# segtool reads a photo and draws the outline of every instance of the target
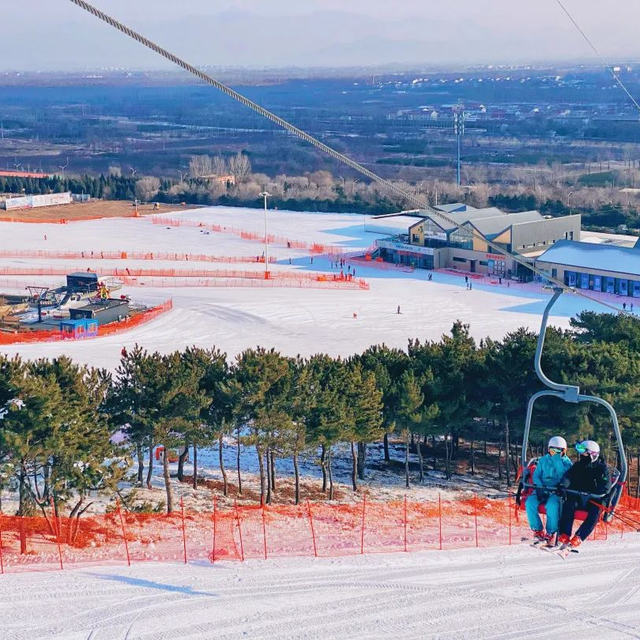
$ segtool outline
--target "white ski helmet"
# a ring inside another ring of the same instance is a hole
[[[585,450],[589,455],[592,461],[595,462],[599,458],[600,454],[600,448],[597,442],[591,440],[587,440],[582,443]]]
[[[550,439],[548,444],[548,448],[558,448],[566,451],[567,447],[567,442],[563,437],[555,436]]]

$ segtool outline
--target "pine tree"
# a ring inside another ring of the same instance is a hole
[[[346,421],[344,425],[345,436],[350,442],[352,458],[352,490],[357,491],[358,465],[358,457],[356,453],[356,442],[364,445],[381,437],[384,432],[382,425],[382,392],[377,388],[375,376],[371,373],[364,372],[359,362],[355,362],[346,368],[346,383],[343,390],[345,394]]]
[[[237,357],[235,377],[241,388],[240,416],[250,430],[245,442],[255,447],[260,470],[261,504],[270,502],[275,476],[273,466],[279,443],[278,433],[286,430],[290,417],[285,410],[286,400],[290,390],[291,372],[288,360],[273,350],[259,348],[246,350]]]

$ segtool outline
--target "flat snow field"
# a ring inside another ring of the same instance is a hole
[[[71,640],[211,638],[219,639],[270,638],[287,639],[379,638],[506,639],[578,638],[615,640],[640,637],[640,540],[636,533],[616,541],[585,543],[580,554],[566,560],[526,545],[486,549],[358,556],[334,559],[293,558],[240,563],[192,564],[142,564],[124,568],[104,567],[0,576],[0,637],[15,640],[48,638]]]
[[[84,342],[23,345],[1,348],[2,352],[30,358],[66,354],[83,363],[116,368],[122,347],[138,343],[149,349],[166,352],[194,344],[207,347],[214,345],[233,356],[245,348],[259,345],[276,348],[286,355],[326,352],[334,356],[354,354],[377,342],[405,349],[409,338],[438,339],[458,319],[470,324],[473,336],[498,338],[521,326],[538,330],[540,314],[549,295],[534,287],[474,283],[472,292],[466,289],[463,277],[435,272],[432,282],[427,280],[427,271],[408,272],[370,267],[358,262],[355,274],[371,283],[368,291],[277,288],[231,288],[132,287],[125,291],[135,300],[151,303],[173,297],[174,310],[148,324],[128,332]],[[261,256],[264,246],[229,233],[206,233],[200,228],[153,224],[151,217],[135,219],[108,219],[59,225],[0,222],[0,252],[23,250],[75,250],[98,255],[100,251],[202,253],[220,256]],[[377,239],[406,230],[413,218],[390,218],[376,221],[356,214],[328,214],[269,211],[269,233],[293,240],[331,244],[346,252],[363,251]],[[78,259],[66,260],[0,257],[0,267],[50,267],[87,270],[106,268],[240,269],[263,270],[261,264]],[[183,219],[264,233],[264,219],[262,210],[214,207],[163,215],[167,219]],[[333,271],[327,258],[314,257],[313,264],[307,252],[287,248],[286,244],[271,244],[268,255],[278,258],[278,264],[270,267],[273,271]],[[605,309],[569,294],[558,303],[552,323],[567,328],[568,318],[585,308]],[[0,291],[24,290],[25,284],[63,284],[64,276],[22,276],[13,278],[0,274]]]

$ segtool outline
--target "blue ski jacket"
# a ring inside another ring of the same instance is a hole
[[[533,477],[533,484],[538,487],[556,488],[559,485],[568,469],[572,467],[572,461],[565,455],[561,455],[557,454],[553,456],[547,453],[539,459]]]

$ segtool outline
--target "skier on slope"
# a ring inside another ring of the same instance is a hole
[[[547,453],[538,460],[533,476],[534,492],[526,499],[526,511],[529,524],[538,543],[546,542],[550,547],[558,530],[561,508],[561,498],[556,493],[557,489],[565,474],[572,466],[571,460],[566,456],[567,444],[564,438],[556,435],[549,440]],[[538,511],[539,504],[545,504],[546,510],[546,533]]]
[[[601,511],[601,505],[603,498],[593,498],[590,494],[600,495],[607,494],[611,487],[610,478],[608,468],[600,453],[600,447],[595,441],[587,440],[577,444],[575,448],[579,455],[579,459],[566,473],[560,485],[561,492],[565,489],[581,492],[581,494],[568,493],[563,506],[560,524],[560,531],[559,542],[563,548],[577,548],[591,533],[597,524]],[[583,510],[587,512],[587,517],[577,530],[576,534],[572,537],[573,524],[576,510]]]

